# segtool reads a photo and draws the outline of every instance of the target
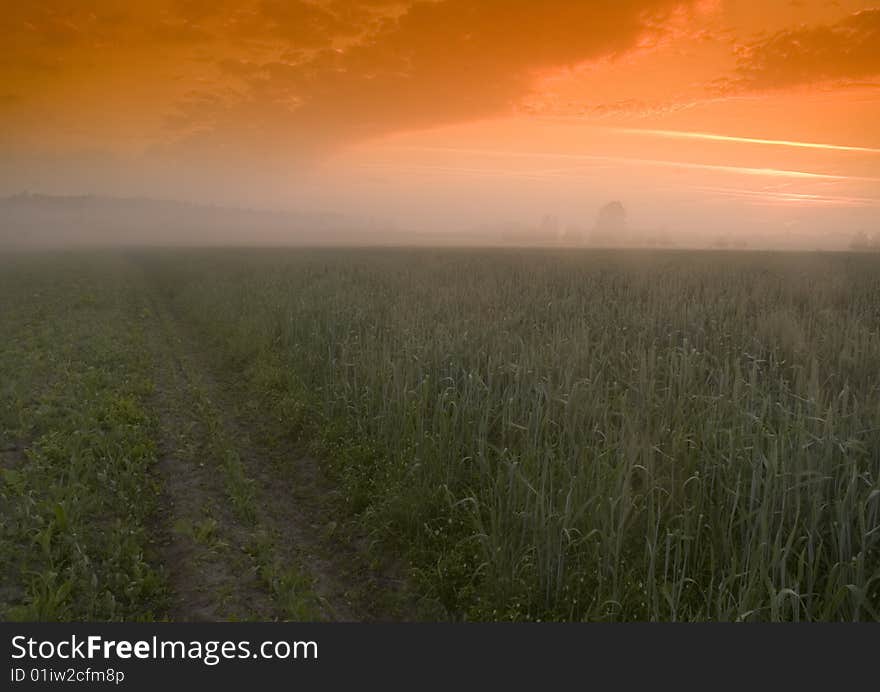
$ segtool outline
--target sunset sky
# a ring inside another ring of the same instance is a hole
[[[582,0],[181,0],[119,1],[57,0],[5,4],[0,24],[0,192],[136,195],[279,208],[334,211],[391,220],[402,227],[437,231],[508,222],[536,223],[544,213],[558,215],[562,224],[592,225],[598,206],[611,199],[623,200],[633,226],[759,240],[766,237],[818,246],[839,244],[857,230],[880,231],[880,9],[869,2],[812,0]]]

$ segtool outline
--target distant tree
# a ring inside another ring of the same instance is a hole
[[[611,201],[600,208],[592,235],[594,244],[613,244],[623,242],[626,236],[627,228],[627,213],[621,201]]]
[[[559,223],[558,218],[554,215],[548,214],[543,217],[539,230],[540,239],[548,239],[557,240],[559,237]]]

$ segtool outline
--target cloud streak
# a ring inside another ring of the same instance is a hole
[[[478,155],[492,157],[569,161],[602,162],[644,166],[697,170],[753,176],[821,181],[847,181],[880,182],[880,178],[872,177],[855,176],[766,167],[752,167],[633,157],[529,151],[497,150],[474,148],[417,146],[403,146],[401,147],[389,147],[389,150],[442,153],[461,155]]]
[[[774,206],[779,205],[869,208],[880,207],[880,199],[876,198],[839,195],[825,195],[810,193],[801,193],[773,190],[760,190],[708,187],[700,187],[701,191],[728,198],[741,199],[751,204]]]
[[[640,135],[647,135],[667,138],[754,144],[763,145],[838,151],[880,154],[880,149],[868,147],[811,142],[734,136],[710,133],[652,129],[622,128],[612,128],[616,132]]]

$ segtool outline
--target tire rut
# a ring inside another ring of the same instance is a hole
[[[155,325],[152,347],[155,367],[155,387],[154,398],[160,429],[158,472],[161,480],[160,504],[164,513],[158,520],[159,554],[172,593],[166,616],[171,620],[200,621],[274,619],[274,607],[260,585],[244,551],[250,538],[231,512],[215,464],[204,451],[207,432],[201,422],[192,415],[192,383],[185,367],[177,355],[173,337],[169,332],[156,302],[151,302]]]
[[[177,319],[158,287],[151,287],[144,277],[150,312],[155,325],[153,345],[156,368],[156,403],[161,431],[159,471],[163,486],[162,505],[168,512],[162,520],[160,553],[173,595],[168,617],[173,620],[284,619],[355,621],[374,618],[356,605],[356,593],[362,590],[360,574],[355,581],[343,552],[335,561],[329,555],[313,512],[304,511],[304,492],[316,492],[315,487],[293,487],[278,468],[293,463],[296,467],[312,466],[315,462],[253,443],[248,432],[230,412],[234,407],[206,367],[199,345]],[[221,438],[227,453],[240,462],[244,475],[241,481],[254,491],[252,521],[243,520],[230,506],[229,489],[224,487],[220,460],[210,452],[210,437]],[[181,446],[197,446],[197,453],[180,453]],[[197,413],[207,405],[209,421]]]

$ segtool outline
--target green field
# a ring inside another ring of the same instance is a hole
[[[20,254],[0,255],[0,461],[3,469],[0,547],[0,619],[56,620],[377,619],[676,621],[880,621],[880,255],[662,251],[337,249],[209,250]]]

